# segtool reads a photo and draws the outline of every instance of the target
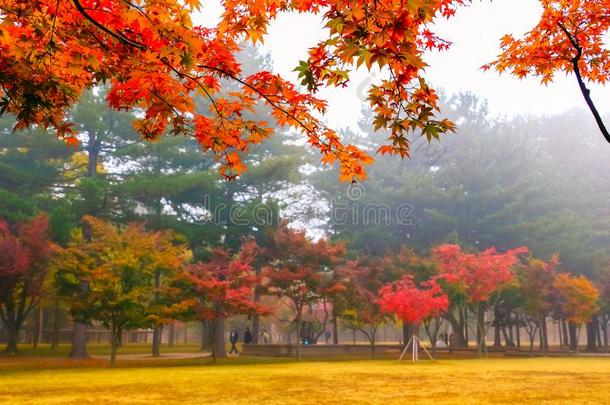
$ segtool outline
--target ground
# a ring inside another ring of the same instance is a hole
[[[0,357],[0,403],[20,404],[97,403],[249,403],[253,404],[270,403],[406,403],[410,401],[439,404],[446,403],[583,403],[600,404],[609,403],[610,358],[495,358],[484,360],[441,360],[436,362],[424,361],[415,365],[394,360],[338,360],[332,361],[279,359],[229,358],[214,366],[209,359],[196,358],[167,360],[123,361],[114,369],[108,369],[106,360],[94,359],[77,362],[51,356],[49,352],[37,351],[45,357],[34,356],[32,352],[16,357]],[[93,347],[92,351],[102,354],[105,349]],[[130,348],[126,352],[135,353],[142,350]]]

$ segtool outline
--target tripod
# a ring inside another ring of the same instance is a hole
[[[398,361],[402,360],[410,345],[412,349],[412,363],[418,362],[419,358],[419,344],[421,341],[417,335],[413,335],[409,340],[401,354]],[[430,359],[430,360],[435,361],[431,355],[426,348],[422,344],[422,348]]]

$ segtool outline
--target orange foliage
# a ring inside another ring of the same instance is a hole
[[[322,122],[327,103],[315,96],[320,87],[347,86],[354,67],[381,68],[387,75],[368,90],[368,100],[374,112],[373,127],[388,134],[387,142],[378,149],[377,153],[410,156],[410,134],[417,131],[429,141],[455,129],[454,123],[438,117],[438,95],[424,80],[425,50],[445,50],[451,44],[434,33],[431,25],[436,18],[450,18],[466,0],[278,0],[223,0],[224,13],[215,28],[195,26],[190,13],[201,10],[200,0],[38,0],[4,0],[0,8],[0,115],[11,112],[17,116],[16,129],[34,125],[53,128],[72,145],[77,141],[67,112],[79,99],[84,90],[102,82],[110,82],[108,101],[112,108],[139,111],[134,127],[146,139],[155,139],[166,133],[192,135],[221,162],[220,173],[231,179],[246,170],[242,156],[272,134],[269,124],[246,117],[259,103],[269,106],[277,123],[301,131],[308,143],[320,151],[325,164],[339,163],[342,180],[365,179],[365,166],[373,161],[369,154],[356,146],[344,144],[336,132]],[[538,74],[544,83],[550,82],[557,71],[575,72],[591,110],[595,110],[581,79],[604,84],[608,79],[610,53],[603,45],[607,33],[609,0],[540,0],[544,10],[539,24],[520,40],[507,35],[501,41],[502,54],[483,68],[510,71],[519,77]],[[296,67],[302,91],[293,83],[265,70],[244,77],[236,56],[246,42],[261,43],[270,23],[282,12],[310,12],[320,15],[329,35],[310,49],[307,58]],[[203,114],[195,110],[195,96],[209,100],[210,111]],[[239,90],[221,95],[221,83],[227,79],[237,85]],[[594,112],[601,128],[601,118]]]
[[[498,72],[509,71],[521,78],[531,75],[539,76],[544,84],[552,81],[556,72],[572,73],[574,70],[573,59],[578,57],[578,64],[582,77],[590,81],[603,84],[609,79],[610,53],[603,44],[610,24],[608,13],[610,1],[606,0],[542,0],[543,13],[538,24],[521,39],[517,39],[510,35],[504,36],[501,41],[502,52],[495,61],[483,68],[494,67]]]
[[[463,0],[358,1],[336,0],[224,0],[224,15],[215,28],[195,26],[190,15],[201,8],[199,0],[41,0],[34,2],[22,0],[4,0],[0,8],[0,114],[13,113],[17,118],[16,129],[34,125],[53,128],[71,144],[77,142],[68,111],[79,99],[84,90],[102,82],[110,82],[109,105],[115,109],[127,109],[142,112],[134,122],[135,129],[146,139],[155,139],[166,133],[192,135],[221,162],[221,173],[231,179],[246,170],[241,156],[272,133],[267,123],[248,119],[246,113],[261,103],[269,105],[278,124],[301,130],[310,145],[320,150],[324,163],[339,162],[341,179],[352,180],[365,178],[364,166],[373,159],[357,146],[343,144],[339,136],[319,118],[325,111],[326,103],[313,95],[320,86],[339,86],[347,84],[352,65],[378,66],[389,71],[389,78],[369,90],[369,101],[375,112],[374,128],[389,130],[390,138],[381,153],[409,154],[408,131],[420,130],[429,140],[453,129],[453,123],[435,118],[438,97],[422,78],[422,70],[426,65],[422,57],[425,49],[446,49],[449,44],[430,31],[429,25],[436,16],[450,17]],[[282,11],[310,12],[322,15],[330,36],[310,50],[309,59],[298,66],[300,78],[309,91],[301,91],[292,83],[265,70],[244,77],[235,56],[244,45],[244,39],[254,43],[261,42],[270,22]],[[197,95],[208,99],[211,110],[203,115],[196,111],[194,99]],[[221,83],[225,78],[241,88],[227,95],[220,95]]]
[[[555,279],[554,286],[558,291],[561,298],[561,310],[565,315],[568,321],[576,323],[582,323],[589,322],[599,309],[598,304],[599,292],[591,282],[584,276],[573,276],[567,273],[559,273]]]

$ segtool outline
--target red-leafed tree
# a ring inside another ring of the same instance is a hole
[[[265,308],[253,300],[253,291],[259,280],[251,266],[256,254],[256,244],[252,241],[245,242],[237,255],[232,255],[227,249],[217,248],[212,252],[212,256],[209,261],[196,263],[189,266],[187,272],[199,299],[192,302],[200,320],[205,321],[214,340],[212,347],[212,355],[215,363],[217,358],[226,356],[224,344],[224,321],[229,317],[242,314],[252,315],[265,312]]]
[[[436,263],[431,258],[423,256],[404,244],[395,252],[388,251],[383,256],[381,265],[385,270],[386,274],[384,283],[395,281],[405,274],[409,274],[413,276],[416,283],[422,282],[428,280],[437,274]],[[403,323],[403,339],[406,343],[410,338],[412,334],[414,326],[407,323]],[[428,326],[434,326],[434,330],[440,328],[440,319],[434,318]],[[426,328],[426,332],[433,330]],[[433,338],[433,345],[437,342]],[[426,320],[424,327],[428,322]]]
[[[341,244],[333,244],[323,238],[314,243],[306,236],[304,231],[293,230],[282,224],[274,233],[269,251],[273,253],[268,265],[264,267],[262,274],[267,293],[282,298],[286,298],[290,301],[295,316],[294,320],[297,334],[296,355],[300,360],[300,340],[303,311],[306,305],[311,305],[319,300],[327,291],[330,285],[326,282],[345,251],[345,246]]]
[[[443,279],[453,288],[464,295],[468,301],[474,308],[477,315],[477,343],[479,355],[482,356],[486,354],[485,336],[490,323],[485,322],[485,312],[490,305],[491,301],[497,301],[500,291],[512,281],[513,275],[512,269],[519,261],[519,255],[527,253],[528,249],[524,247],[509,250],[504,253],[500,253],[493,247],[479,253],[469,253],[462,250],[458,245],[452,244],[438,245],[433,250],[433,256],[437,260]]]
[[[442,312],[447,310],[449,305],[449,300],[447,295],[440,286],[435,278],[420,283],[416,283],[412,275],[407,274],[397,281],[386,285],[380,289],[378,302],[382,311],[393,314],[404,323],[413,325],[412,333],[415,337],[421,323],[429,319],[440,316]]]
[[[17,341],[19,332],[27,316],[43,295],[45,283],[49,270],[49,262],[54,250],[53,245],[50,240],[47,216],[41,213],[30,222],[22,223],[12,228],[6,221],[0,219],[0,317],[8,333],[6,352],[13,353],[17,352]]]

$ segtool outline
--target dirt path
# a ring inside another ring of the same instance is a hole
[[[166,360],[187,359],[206,358],[211,356],[211,353],[207,352],[198,352],[194,353],[169,353],[163,354],[159,357],[154,357],[150,354],[117,354],[117,361],[130,360]],[[109,359],[110,355],[92,355],[91,357],[95,359]]]

